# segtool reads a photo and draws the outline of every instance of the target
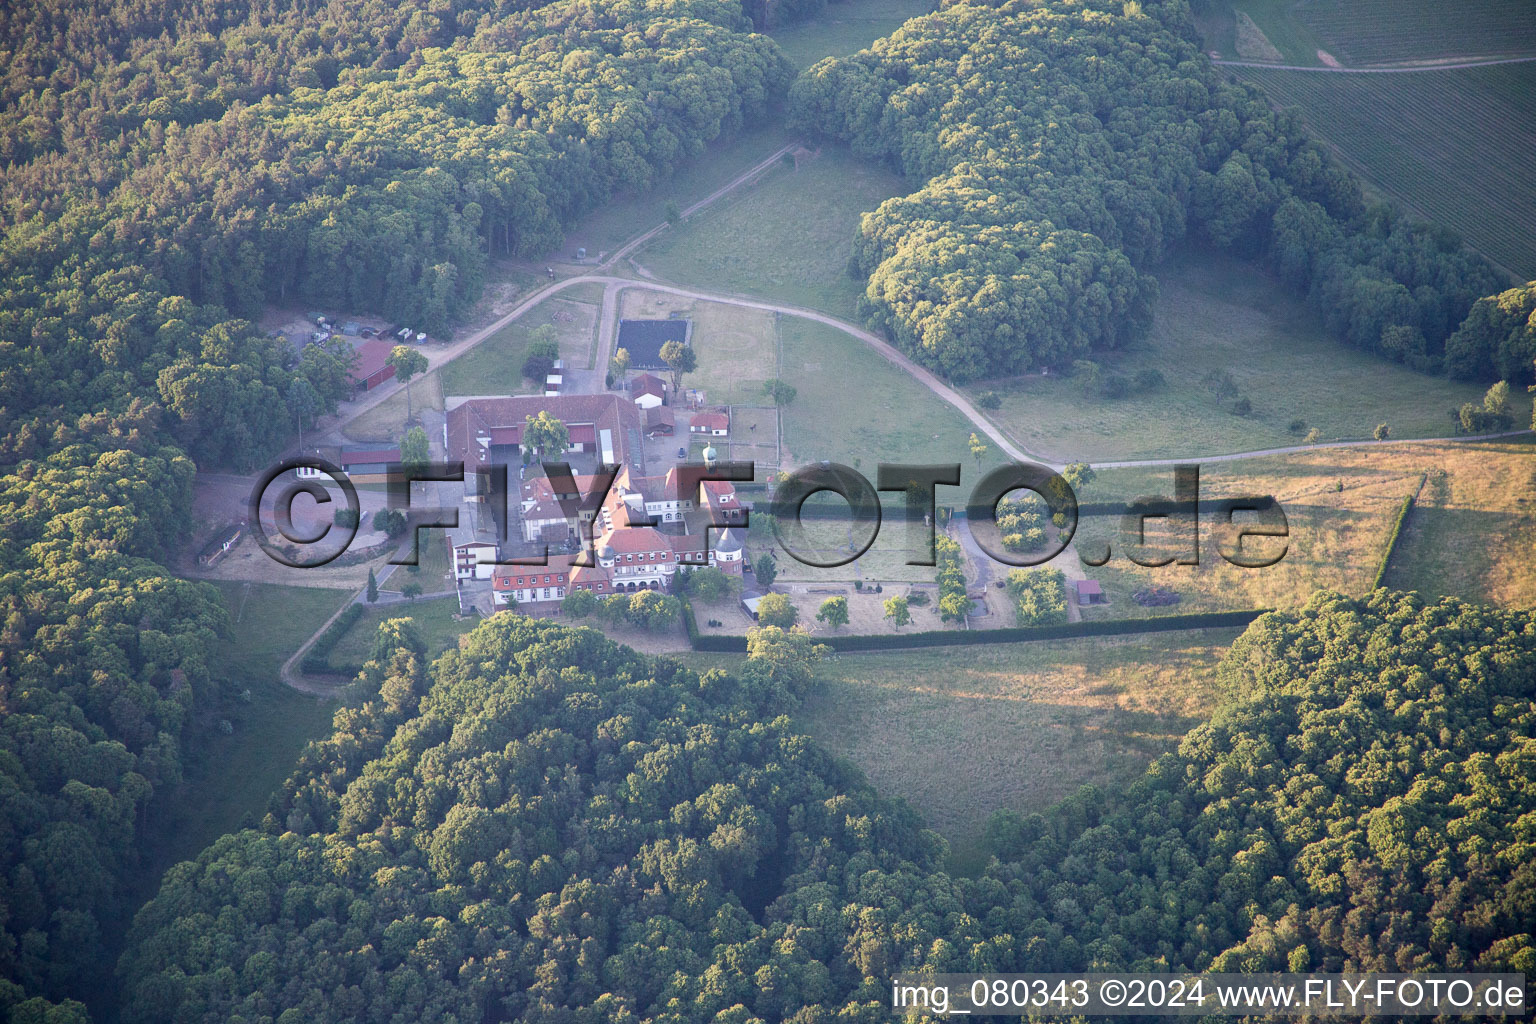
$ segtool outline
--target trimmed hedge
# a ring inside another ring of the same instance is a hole
[[[1372,590],[1381,588],[1393,553],[1397,544],[1407,517],[1413,507],[1427,480],[1427,471],[1421,473],[1421,478],[1415,491],[1405,497],[1399,509],[1371,586]]]
[[[1238,611],[1195,613],[1137,619],[1104,620],[1029,627],[1018,627],[984,630],[925,631],[902,634],[818,637],[816,641],[838,651],[862,651],[1004,643],[1013,643],[1098,636],[1127,635],[1206,628],[1244,627],[1268,612],[1268,608]],[[745,653],[746,637],[718,635],[700,636],[694,627],[688,632],[695,651],[718,653]]]
[[[697,627],[695,614],[691,606],[691,602],[687,596],[680,593],[678,596],[681,606],[682,621],[690,644],[695,650],[702,650],[700,643],[703,639]]]
[[[365,606],[359,603],[352,603],[346,608],[319,637],[301,662],[300,669],[303,674],[316,674],[333,675],[344,671],[329,664],[329,656],[337,644],[365,613]]]

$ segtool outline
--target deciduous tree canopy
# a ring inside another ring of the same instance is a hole
[[[587,631],[498,615],[428,670],[419,639],[391,623],[331,739],[312,748],[261,830],[230,835],[172,873],[138,919],[120,971],[130,990],[128,1019],[365,1019],[375,1016],[662,1021],[885,1019],[888,977],[895,970],[1532,970],[1536,850],[1524,824],[1536,810],[1536,616],[1377,591],[1367,602],[1322,594],[1299,613],[1263,617],[1236,644],[1223,665],[1226,704],[1120,797],[1087,789],[1046,816],[997,814],[987,832],[995,859],[980,878],[955,878],[938,869],[944,843],[791,729],[788,717],[812,677],[809,636],[757,629],[739,672],[694,673],[667,659],[648,660]]]

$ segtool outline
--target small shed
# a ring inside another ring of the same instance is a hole
[[[729,414],[723,411],[699,413],[693,417],[690,424],[690,433],[721,437],[727,436],[729,431]]]
[[[760,596],[746,597],[741,600],[742,607],[754,622],[758,620],[758,609],[762,599],[761,595]]]
[[[400,450],[397,446],[377,445],[343,449],[338,456],[342,468],[354,483],[387,483],[395,478],[389,468],[400,463]]]
[[[1098,580],[1076,580],[1076,593],[1079,606],[1106,604],[1107,601]]]
[[[201,551],[198,559],[199,563],[205,566],[210,566],[218,562],[237,544],[243,533],[243,524],[235,524],[226,528],[209,541]]]
[[[352,372],[352,377],[358,389],[364,391],[371,390],[395,376],[396,368],[387,362],[394,347],[385,341],[375,339],[362,342],[355,349],[357,360]]]
[[[667,401],[667,383],[661,378],[649,373],[644,373],[629,382],[629,396],[641,409],[653,409],[660,405],[665,405]]]
[[[644,427],[646,435],[651,437],[662,436],[672,436],[675,432],[675,418],[672,410],[664,406],[651,407],[644,410]]]

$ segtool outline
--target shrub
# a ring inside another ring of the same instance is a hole
[[[1245,397],[1241,397],[1233,404],[1233,414],[1243,417],[1251,415],[1253,408],[1250,398]]]
[[[1305,420],[1300,418],[1296,418],[1291,421],[1288,427],[1290,433],[1299,435],[1304,433],[1307,428]]]
[[[1000,408],[1002,401],[1001,397],[994,391],[986,391],[981,393],[977,397],[976,403],[981,409],[994,410]]]
[[[536,383],[542,383],[553,368],[555,361],[560,358],[558,337],[554,329],[545,323],[532,331],[529,345],[521,369],[524,377]]]
[[[713,603],[731,596],[738,583],[715,566],[705,566],[687,574],[684,585],[685,592],[704,601]]]
[[[388,537],[393,538],[403,535],[408,525],[407,517],[402,510],[385,508],[375,513],[372,519],[372,526],[375,531],[384,533]]]
[[[763,553],[753,564],[754,575],[758,584],[765,588],[771,586],[778,574],[776,562],[771,554]]]
[[[788,629],[796,623],[798,616],[797,609],[784,594],[772,593],[764,596],[758,605],[758,623],[763,626],[776,626],[782,629]]]
[[[1006,580],[1006,590],[1014,604],[1017,624],[1022,627],[1067,622],[1068,615],[1065,592],[1065,575],[1058,570],[1047,568],[1033,569],[1016,569],[1010,572]]]
[[[1129,395],[1132,389],[1131,380],[1120,374],[1109,373],[1101,376],[1098,389],[1101,396],[1112,400],[1124,398]]]

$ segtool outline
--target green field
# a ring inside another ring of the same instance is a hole
[[[1286,63],[1312,66],[1322,64],[1316,52],[1326,44],[1309,26],[1294,16],[1293,7],[1294,0],[1243,0],[1216,8],[1198,18],[1208,48],[1217,50],[1225,59],[1248,59],[1238,50],[1235,37],[1235,12],[1239,11],[1249,16],[1271,45],[1278,50]]]
[[[429,657],[434,657],[456,645],[459,636],[473,628],[481,621],[478,616],[457,619],[458,598],[439,598],[369,608],[343,637],[332,651],[329,660],[332,667],[349,668],[360,664],[369,657],[379,624],[389,619],[410,618],[426,643]]]
[[[845,0],[829,4],[817,17],[774,30],[770,33],[786,54],[798,67],[805,68],[826,57],[848,55],[866,48],[876,40],[890,34],[911,18],[932,11],[936,5],[928,0]]]
[[[1088,394],[1076,379],[1037,376],[980,382],[967,389],[973,398],[989,390],[1001,396],[1002,407],[988,414],[1028,450],[1056,460],[1116,461],[1143,458],[1202,456],[1299,444],[1304,433],[1289,430],[1293,419],[1320,430],[1324,439],[1369,438],[1375,426],[1386,421],[1395,437],[1443,436],[1451,431],[1448,410],[1470,400],[1480,400],[1484,388],[1424,375],[1345,347],[1326,332],[1316,316],[1257,265],[1201,249],[1184,250],[1158,269],[1160,292],[1150,338],[1129,352],[1102,356],[1103,366],[1130,377],[1142,369],[1157,369],[1167,382],[1161,387],[1118,400]],[[1203,379],[1209,371],[1228,371],[1254,408],[1249,416],[1237,416],[1218,400]],[[1517,422],[1528,416],[1526,397],[1521,394]]]
[[[1318,50],[1326,51],[1336,62],[1348,67],[1444,60],[1536,55],[1536,25],[1528,0],[1480,0],[1451,7],[1436,0],[1238,0],[1232,3],[1204,4],[1194,15],[1206,46],[1227,59],[1246,59],[1236,46],[1235,15],[1239,11],[1249,16],[1287,64],[1324,66]]]
[[[826,459],[857,467],[872,479],[878,462],[933,463],[962,461],[967,478],[979,470],[966,442],[975,427],[960,412],[855,337],[816,322],[788,316],[781,321],[783,378],[798,390],[794,401],[783,410],[785,461],[790,467]],[[1004,460],[992,445],[981,466],[986,469]]]
[[[772,124],[719,140],[707,147],[699,158],[691,160],[643,194],[620,196],[600,207],[567,229],[564,243],[552,258],[571,259],[578,247],[587,248],[589,259],[608,252],[665,221],[669,201],[684,207],[705,197],[791,141],[792,137],[781,124]]]
[[[583,368],[590,366],[603,290],[601,285],[590,284],[571,287],[541,302],[522,316],[436,372],[444,395],[535,394],[534,385],[522,377],[521,369],[532,329],[547,324],[556,328],[562,355],[572,367]]]
[[[1536,18],[1529,0],[1487,0],[1451,5],[1435,0],[1306,0],[1291,7],[1291,15],[1323,40],[1323,45],[1346,66],[1456,57],[1476,57],[1536,54]]]
[[[1216,697],[1214,667],[1237,631],[1217,630],[1166,634],[1162,636],[841,655],[819,666],[820,685],[799,716],[800,725],[821,743],[857,764],[882,794],[905,798],[956,846],[963,870],[968,849],[994,810],[1041,811],[1088,783],[1113,788],[1138,776],[1152,759],[1176,746],[1186,731],[1206,716]]]
[[[775,299],[851,318],[864,284],[846,274],[852,239],[861,215],[906,189],[897,176],[829,144],[796,171],[786,165],[771,173],[757,186],[739,192],[660,237],[635,258],[658,276],[703,289]]]
[[[190,750],[185,789],[176,795],[159,828],[147,830],[151,870],[144,873],[146,884],[154,884],[167,866],[192,857],[219,836],[237,829],[248,819],[258,823],[267,809],[267,800],[287,776],[305,744],[329,733],[333,703],[291,691],[279,678],[281,665],[349,596],[337,590],[217,581],[229,611],[231,635],[216,648],[217,669],[231,698],[213,717],[229,719],[234,732],[224,735],[210,723],[205,743]],[[240,695],[249,689],[249,702]]]
[[[1523,280],[1536,277],[1536,189],[1532,189],[1532,154],[1536,152],[1536,63],[1396,74],[1337,74],[1234,67],[1243,79],[1261,87],[1277,105],[1300,107],[1313,131],[1337,150],[1348,164],[1419,215],[1457,229],[1467,242]]]

